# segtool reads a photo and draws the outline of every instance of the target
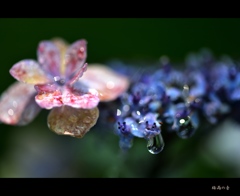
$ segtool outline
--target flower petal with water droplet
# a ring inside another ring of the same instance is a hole
[[[127,77],[121,75],[115,72],[111,69],[103,65],[99,64],[89,64],[89,65],[87,70],[79,80],[80,81],[86,85],[97,90],[99,93],[99,97],[101,101],[111,101],[115,99],[124,92],[128,89],[130,83]]]
[[[53,76],[59,76],[60,74],[60,67],[61,63],[60,52],[58,48],[53,42],[49,41],[43,41],[39,43],[37,54],[38,56],[38,61],[42,67],[42,68],[45,72],[50,74]]]
[[[82,138],[96,123],[99,116],[99,111],[97,107],[96,107],[92,109],[81,109],[73,108],[69,106],[62,106],[64,107],[53,108],[49,114],[48,117],[48,127],[57,134],[62,135],[67,135],[78,138]]]
[[[76,85],[75,84],[74,88],[68,87],[63,89],[62,101],[64,105],[67,105],[76,108],[90,109],[95,107],[98,105],[99,101],[98,92],[94,89],[88,88],[84,86],[78,87],[78,89]]]
[[[36,89],[38,93],[35,97],[35,99],[38,105],[43,108],[48,109],[50,109],[54,107],[59,107],[63,105],[62,98],[62,93],[56,84],[44,84],[42,85],[35,85],[35,89]]]
[[[35,89],[38,91],[38,95],[35,96],[35,99],[39,106],[46,109],[51,109],[54,107],[59,107],[63,105],[67,105],[76,108],[90,109],[95,107],[98,105],[99,101],[98,93],[95,89],[91,89],[86,87],[82,85],[78,85],[80,84],[79,82],[77,86],[76,84],[73,89],[71,86],[59,88],[56,84],[53,84],[35,85]]]
[[[1,121],[6,124],[15,125],[24,125],[30,123],[36,116],[40,110],[39,106],[35,103],[34,98],[34,94],[35,96],[36,92],[33,86],[33,85],[17,82],[16,82],[10,86],[1,96],[0,105],[0,121]]]
[[[81,69],[81,68],[84,64],[87,56],[87,44],[86,40],[82,39],[80,40],[79,40],[70,45],[66,52],[65,60],[66,64],[65,72],[64,72],[66,77],[70,79],[74,77],[77,71]]]
[[[33,60],[23,60],[19,62],[13,65],[13,66],[10,70],[10,74],[16,79],[19,81],[31,84],[42,84],[50,81],[49,77],[48,79],[47,77],[43,70],[42,70],[37,62]]]

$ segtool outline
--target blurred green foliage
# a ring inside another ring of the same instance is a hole
[[[226,54],[235,59],[240,59],[240,19],[226,19],[188,18],[184,19],[170,18],[74,18],[0,18],[0,53],[1,57],[0,88],[1,94],[14,80],[8,72],[12,65],[23,59],[36,59],[36,51],[38,43],[42,40],[61,37],[70,43],[82,38],[88,40],[88,63],[104,63],[112,59],[117,59],[129,62],[143,61],[147,62],[156,61],[163,55],[167,55],[173,63],[182,63],[188,53],[198,51],[202,48],[209,48],[217,57]],[[113,134],[112,130],[105,130],[96,126],[82,139],[77,139],[66,136],[57,136],[48,129],[46,120],[48,111],[42,110],[36,119],[27,126],[21,127],[0,124],[1,135],[0,140],[0,177],[236,177],[235,173],[225,165],[223,165],[212,157],[201,150],[207,135],[198,134],[187,140],[182,140],[171,134],[167,140],[165,149],[159,155],[151,155],[146,148],[146,141],[138,139],[134,140],[134,145],[127,154],[121,154],[118,145],[118,137]]]

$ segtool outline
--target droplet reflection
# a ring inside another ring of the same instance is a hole
[[[188,116],[185,118],[181,118],[178,123],[179,127],[177,131],[177,134],[180,138],[185,139],[186,139],[192,136],[195,132],[198,126],[198,116],[195,114],[196,115]]]
[[[161,132],[160,134],[153,137],[149,139],[147,143],[147,147],[148,151],[152,154],[156,154],[160,153],[163,149],[165,144],[164,143],[163,136],[162,138]]]

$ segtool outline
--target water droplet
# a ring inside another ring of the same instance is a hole
[[[123,108],[124,111],[127,112],[129,111],[130,107],[129,105],[124,105]]]
[[[137,120],[141,118],[141,115],[140,111],[134,111],[131,113],[133,118]]]
[[[14,108],[17,108],[18,104],[16,101],[13,101],[12,104]]]
[[[65,80],[59,76],[55,76],[54,79],[54,80],[58,85],[63,86],[65,84]]]
[[[56,82],[60,80],[60,76],[55,76],[54,79]]]
[[[107,88],[109,89],[113,89],[115,85],[113,81],[108,81],[106,85]]]
[[[185,84],[183,87],[182,95],[184,99],[184,100],[188,100],[187,99],[189,95],[189,86]]]
[[[177,131],[177,134],[180,138],[185,139],[186,139],[192,136],[195,132],[198,125],[197,120],[197,116],[196,119],[196,124],[194,120],[195,116],[192,117],[188,116],[186,118],[182,118],[178,121],[178,125],[179,127]]]
[[[117,109],[117,116],[120,116],[121,114],[121,110]]]
[[[8,112],[9,115],[12,116],[14,115],[14,113],[13,109],[9,109]]]
[[[160,153],[163,149],[165,144],[164,145],[164,141],[162,137],[161,132],[160,134],[153,137],[149,139],[147,143],[147,147],[148,151],[152,154],[156,154]]]

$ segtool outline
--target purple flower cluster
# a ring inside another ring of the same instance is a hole
[[[114,115],[115,121],[115,131],[120,139],[119,144],[121,149],[126,150],[131,147],[134,137],[143,138],[147,140],[147,147],[150,153],[157,154],[163,150],[164,142],[161,132],[175,132],[181,138],[185,139],[191,137],[196,131],[199,125],[199,121],[205,119],[211,124],[216,124],[227,117],[231,117],[240,123],[239,111],[240,101],[240,80],[239,63],[226,56],[216,60],[208,50],[203,50],[199,53],[189,55],[183,65],[180,66],[172,65],[167,57],[161,57],[158,65],[145,67],[144,71],[138,71],[138,68],[132,68],[127,72],[129,66],[117,64],[112,63],[113,67],[120,72],[128,75],[131,80],[130,89],[119,97],[117,107]]]

